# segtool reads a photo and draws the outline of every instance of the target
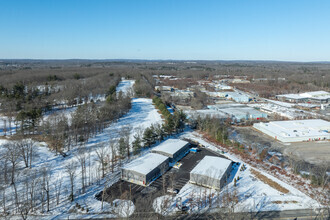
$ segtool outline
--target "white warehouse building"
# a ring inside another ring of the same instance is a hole
[[[226,183],[231,171],[232,167],[232,161],[220,157],[210,156],[205,156],[194,168],[190,173],[190,183],[220,190],[225,184]]]
[[[256,129],[282,142],[298,142],[307,141],[326,140],[330,140],[330,122],[324,120],[318,119],[313,119],[309,120],[304,120],[282,121],[274,121],[267,123],[256,123],[252,126]]]
[[[153,148],[151,152],[163,155],[167,157],[169,157],[169,162],[171,163],[175,162],[179,160],[188,152],[189,148],[189,142],[179,139],[168,139],[154,148]]]
[[[130,182],[140,185],[145,186],[149,185],[152,181],[156,179],[165,173],[169,168],[169,158],[163,155],[158,154],[154,153],[149,153],[145,155],[136,159],[125,165],[121,169],[121,179]]]

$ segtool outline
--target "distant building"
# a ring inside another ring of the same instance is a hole
[[[223,104],[207,106],[211,109],[222,113],[226,115],[226,118],[230,118],[234,121],[241,122],[239,121],[245,120],[254,119],[258,120],[264,118],[268,118],[268,115],[265,113],[257,110],[251,107],[249,107],[243,104],[234,103],[232,104]]]
[[[170,86],[155,86],[155,91],[162,92],[173,92],[174,90],[175,89]]]
[[[193,91],[185,90],[175,90],[174,92],[170,94],[172,96],[182,98],[187,98],[194,97],[194,93]]]
[[[177,161],[181,159],[186,153],[189,149],[189,142],[183,140],[177,139],[168,139],[154,148],[153,148],[151,152],[163,155],[167,157],[169,157],[169,162],[172,163]]]
[[[248,103],[250,101],[250,97],[248,95],[237,92],[228,92],[226,97],[235,101],[235,102],[244,103]]]
[[[328,103],[330,100],[330,93],[325,91],[315,91],[313,92],[308,92],[296,94],[289,94],[277,95],[276,98],[282,100],[292,102],[313,102]]]
[[[158,154],[154,153],[149,153],[145,155],[136,159],[125,165],[121,169],[121,179],[130,182],[140,185],[145,186],[149,185],[152,181],[156,179],[165,173],[169,168],[169,158],[163,155]]]
[[[219,190],[222,189],[225,184],[226,183],[231,171],[232,167],[232,161],[219,157],[209,156],[205,156],[195,167],[190,173],[190,182],[199,185]]]
[[[256,129],[282,142],[298,142],[307,141],[330,140],[330,123],[324,120],[318,119],[314,119],[310,120],[304,120],[282,121],[274,121],[267,123],[256,123],[252,126]]]
[[[223,79],[219,81],[222,83],[250,83],[250,81],[245,79],[236,78],[234,79]]]

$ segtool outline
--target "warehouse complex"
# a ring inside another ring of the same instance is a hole
[[[267,114],[259,111],[251,107],[245,106],[247,105],[240,104],[234,103],[236,104],[225,104],[208,106],[211,110],[216,110],[226,115],[226,118],[230,118],[239,122],[242,120],[256,119],[258,120],[262,118],[267,118],[268,116]]]
[[[169,168],[169,158],[163,155],[154,153],[149,153],[145,155],[134,160],[122,167],[121,172],[121,179],[140,185],[146,186],[147,185],[155,179],[159,177],[166,172]]]
[[[308,92],[296,94],[289,94],[277,95],[276,98],[279,98],[277,99],[293,102],[313,102],[328,103],[330,100],[330,93],[325,91],[316,91],[312,92]]]
[[[210,156],[205,156],[196,166],[190,173],[190,182],[199,185],[220,190],[225,184],[230,174],[232,166],[232,161],[220,157]]]
[[[186,141],[178,139],[168,139],[156,147],[152,149],[152,152],[155,153],[163,155],[167,157],[169,157],[169,162],[171,163],[175,162],[179,160],[186,154],[189,149],[189,143]]]
[[[311,120],[305,120],[283,121],[274,121],[267,123],[256,123],[252,126],[258,130],[282,142],[298,142],[307,141],[326,140],[330,140],[330,123],[324,120],[318,119]]]
[[[229,99],[231,99],[235,101],[235,102],[244,103],[248,103],[250,101],[250,97],[248,95],[237,92],[228,92],[226,96]]]

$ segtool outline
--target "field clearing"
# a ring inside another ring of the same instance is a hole
[[[264,183],[281,192],[287,194],[285,193],[289,193],[289,190],[288,190],[280,185],[276,182],[268,178],[262,174],[260,172],[253,169],[251,169],[251,173]]]

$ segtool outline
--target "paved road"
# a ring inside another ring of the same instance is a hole
[[[234,215],[234,219],[268,219],[279,220],[308,219],[322,219],[329,220],[330,218],[330,213],[325,210],[315,212],[314,210],[310,209],[300,209],[296,210],[274,211],[268,211],[253,213],[239,213],[231,214],[232,218]],[[211,213],[215,211],[213,210],[204,215],[206,218],[211,219],[223,219],[224,215],[218,215],[215,213]]]

